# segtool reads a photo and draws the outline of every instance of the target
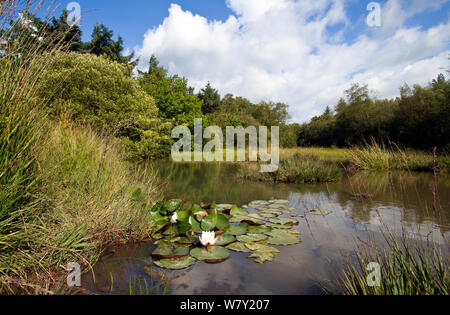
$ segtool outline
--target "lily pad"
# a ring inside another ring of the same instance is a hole
[[[165,206],[170,213],[172,213],[179,209],[182,203],[182,200],[178,199],[172,199],[174,200],[170,200],[165,203]]]
[[[274,218],[278,217],[278,215],[273,213],[263,213],[262,216],[266,219]]]
[[[332,213],[332,211],[320,209],[315,209],[310,211],[310,214],[315,215],[324,215],[322,216],[328,215]]]
[[[237,239],[238,241],[247,243],[250,242],[258,242],[263,241],[268,239],[268,237],[266,235],[262,234],[245,234],[247,235],[242,235],[237,237]]]
[[[168,269],[179,270],[184,269],[194,264],[196,260],[193,258],[189,256],[181,258],[167,259],[157,260],[153,261],[156,265],[162,268]]]
[[[156,258],[165,259],[169,259],[185,257],[189,255],[189,249],[190,248],[186,247],[161,246],[159,247],[153,251],[152,256]]]
[[[290,202],[287,200],[272,200],[269,202],[273,203],[282,204],[287,204]]]
[[[196,248],[192,249],[190,255],[198,260],[203,261],[207,263],[218,263],[223,261],[227,259],[230,255],[230,254],[229,250],[224,247],[220,246],[209,246],[211,247],[203,248]]]
[[[238,225],[231,225],[226,229],[228,233],[232,234],[236,236],[246,234],[248,230],[249,226],[247,223],[242,223]]]
[[[165,236],[161,233],[154,233],[153,235],[152,233],[152,237],[154,240],[158,240],[163,238]]]
[[[248,257],[251,258],[256,258],[255,262],[263,264],[264,262],[268,261],[272,261],[275,256],[280,252],[279,250],[273,247],[267,245],[255,243],[248,243],[247,242],[246,247],[253,251],[255,251]]]
[[[284,211],[280,210],[272,209],[263,208],[265,209],[259,209],[262,213],[263,215],[267,213],[269,214],[273,214],[278,215],[284,214]]]
[[[249,213],[247,216],[248,218],[253,219],[259,220],[263,221],[265,219],[264,216],[258,213]]]
[[[162,234],[166,236],[177,236],[179,232],[178,233],[178,229],[177,227],[172,225],[173,226],[169,226]]]
[[[251,234],[265,234],[272,231],[272,227],[265,225],[261,225],[263,226],[250,226],[248,229],[248,233]]]
[[[269,220],[271,223],[285,225],[289,225],[294,226],[292,225],[297,225],[300,223],[296,220],[291,218],[274,218]]]
[[[220,214],[212,214],[202,219],[201,226],[201,227],[203,231],[211,231],[215,229],[216,228],[220,230],[224,229],[229,226],[229,222],[227,218],[224,215]]]
[[[234,205],[230,211],[230,215],[234,216],[237,215],[248,215],[248,212],[240,208],[235,205]]]
[[[230,209],[234,206],[230,204],[217,204],[217,206],[216,206],[218,210],[221,210]]]
[[[298,235],[295,235],[287,231],[279,230],[275,230],[266,234],[270,236],[267,242],[272,245],[292,245],[300,243],[300,239]]]
[[[194,231],[196,233],[202,233],[203,230],[202,230],[200,222],[193,216],[191,216],[189,223],[190,223],[192,227],[192,231]]]
[[[229,233],[225,233],[219,236],[218,235],[218,239],[216,243],[215,242],[215,246],[225,246],[230,244],[236,241],[236,237],[233,234]]]
[[[188,245],[192,245],[195,241],[195,237],[189,236],[191,237],[180,237],[179,240],[176,241],[177,244]]]
[[[244,253],[252,252],[246,247],[245,243],[239,242],[236,242],[232,243],[225,247],[230,250],[232,250],[238,252],[246,252]]]
[[[264,221],[256,219],[257,218],[246,216],[240,215],[236,215],[231,217],[229,222],[232,223],[242,223],[240,222],[246,223],[249,225],[256,226],[265,224],[264,223]]]
[[[291,229],[292,226],[288,225],[277,224],[273,223],[268,223],[265,225],[275,229]]]

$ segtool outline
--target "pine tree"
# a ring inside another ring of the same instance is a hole
[[[213,88],[212,87],[209,81],[205,88],[201,90],[199,94],[199,98],[203,101],[202,108],[203,115],[204,114],[208,114],[216,112],[219,108],[221,103],[221,98],[217,90]]]

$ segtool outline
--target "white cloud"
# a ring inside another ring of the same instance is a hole
[[[184,10],[179,5],[171,4],[169,15],[162,24],[148,31],[145,35],[142,46],[136,48],[136,56],[141,59],[140,69],[147,69],[149,57],[154,54],[170,71],[187,77],[191,85],[198,89],[202,87],[209,81],[223,94],[230,93],[246,97],[255,102],[266,100],[283,101],[288,103],[295,121],[301,122],[323,111],[326,105],[334,105],[344,92],[353,82],[368,83],[371,89],[377,90],[379,97],[390,97],[398,95],[398,88],[405,83],[414,84],[425,84],[437,75],[448,62],[450,27],[449,21],[424,31],[420,27],[406,28],[403,23],[421,11],[439,8],[446,0],[429,1],[415,0],[409,2],[389,0],[383,7],[383,26],[378,30],[363,29],[358,37],[351,44],[343,41],[342,32],[330,33],[329,28],[334,26],[349,27],[345,0],[227,0],[227,4],[234,14],[225,21],[212,21]]]

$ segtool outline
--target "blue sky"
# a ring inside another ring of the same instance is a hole
[[[108,0],[78,0],[82,10],[82,28],[84,40],[89,40],[93,28],[96,22],[103,23],[113,29],[115,36],[120,34],[123,38],[126,46],[132,48],[142,43],[143,37],[147,30],[160,24],[168,14],[168,9],[172,3],[178,3],[185,9],[200,15],[208,17],[209,19],[224,20],[233,12],[227,6],[225,1],[217,0],[183,0],[179,1],[173,0],[132,0],[128,1]],[[70,1],[61,2],[61,8],[65,7]]]
[[[293,121],[302,122],[322,112],[326,106],[334,106],[347,88],[353,83],[368,84],[377,97],[394,97],[398,95],[398,88],[404,84],[426,84],[448,65],[450,29],[450,0],[388,0],[378,1],[381,7],[381,27],[369,27],[366,22],[368,1],[362,0],[138,0],[125,1],[104,0],[78,0],[82,10],[82,28],[84,40],[88,40],[96,22],[103,23],[112,29],[115,35],[121,35],[128,50],[134,51],[141,61],[138,67],[145,69],[151,55],[155,54],[169,72],[187,77],[190,84],[198,90],[209,81],[223,94],[230,93],[244,96],[255,102],[266,100],[283,101],[290,105]],[[62,7],[67,6],[68,2],[62,2]]]

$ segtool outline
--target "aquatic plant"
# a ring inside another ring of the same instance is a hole
[[[359,248],[356,253],[356,264],[351,263],[344,268],[341,274],[338,286],[344,294],[351,295],[448,295],[450,291],[450,281],[448,265],[448,249],[443,249],[431,242],[426,244],[419,240],[409,240],[404,237],[398,240],[388,232],[385,236],[386,246],[383,248],[374,244],[368,248]],[[371,285],[367,280],[369,274],[366,268],[372,262],[376,262],[380,268],[379,285]]]
[[[260,263],[271,261],[279,253],[278,249],[269,245],[292,245],[300,242],[299,230],[291,230],[293,226],[300,223],[291,216],[302,216],[293,213],[294,208],[290,207],[287,200],[255,201],[246,206],[245,210],[235,205],[227,204],[207,204],[188,206],[178,199],[156,204],[152,209],[152,215],[158,224],[158,228],[153,235],[157,247],[152,254],[156,266],[166,269],[184,269],[193,265],[196,260],[208,263],[218,263],[227,259],[231,255],[230,251],[251,253],[248,258],[255,258],[255,262]],[[290,217],[278,217],[282,215],[289,215]]]

